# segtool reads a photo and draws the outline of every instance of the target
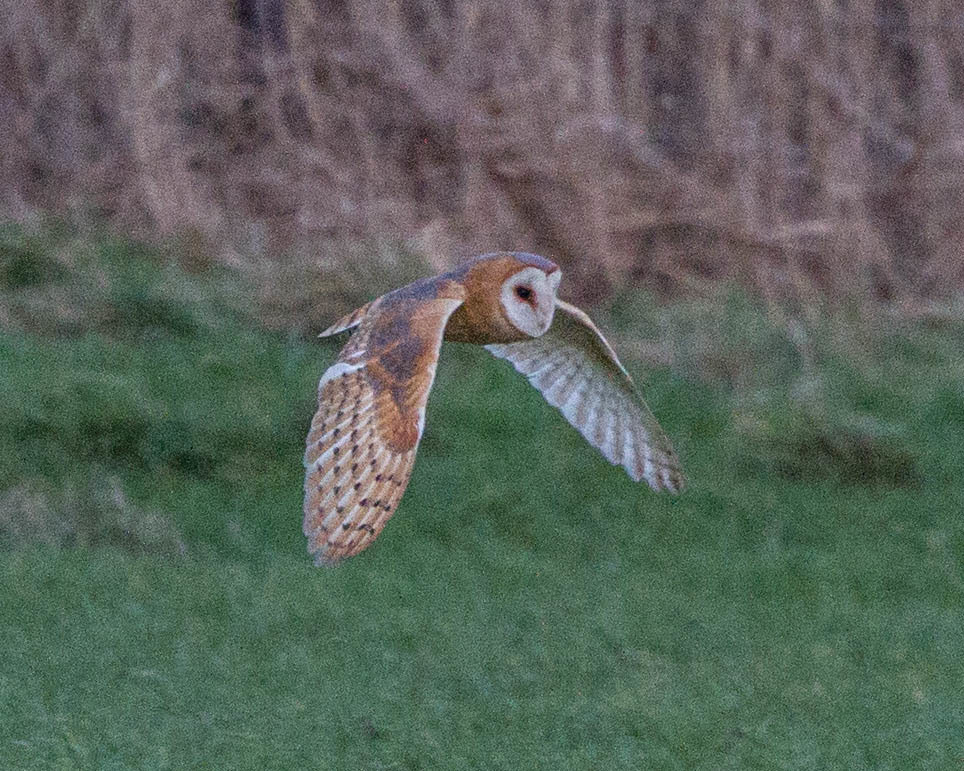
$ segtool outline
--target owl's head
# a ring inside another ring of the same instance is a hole
[[[500,301],[507,318],[516,329],[531,337],[539,337],[548,330],[553,318],[557,291],[561,277],[561,272],[556,264],[544,258],[524,253],[512,253],[520,264],[520,268],[502,282],[500,293]]]
[[[523,252],[495,252],[478,256],[464,263],[446,276],[464,287],[465,295],[463,306],[452,316],[446,329],[446,339],[480,344],[516,342],[544,334],[550,327],[554,314],[557,290],[561,277],[561,272],[555,263],[540,256]]]

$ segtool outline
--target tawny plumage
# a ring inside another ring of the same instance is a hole
[[[355,330],[336,361],[322,376],[318,389],[318,407],[307,439],[304,514],[304,531],[317,562],[333,564],[370,546],[398,505],[408,481],[423,428],[426,405],[443,339],[484,345],[495,356],[509,360],[609,461],[624,467],[634,481],[644,479],[655,490],[680,491],[685,481],[673,448],[607,341],[585,313],[555,296],[561,274],[556,264],[536,255],[516,252],[483,255],[448,273],[421,280],[376,299],[330,326],[321,336]]]

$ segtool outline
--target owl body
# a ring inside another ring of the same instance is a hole
[[[373,541],[396,508],[407,483],[424,425],[425,407],[434,376],[442,339],[484,345],[493,355],[510,360],[580,432],[610,460],[624,466],[633,479],[645,478],[654,489],[680,490],[684,481],[674,451],[610,346],[585,314],[555,297],[561,274],[556,264],[536,254],[506,252],[483,255],[441,275],[420,280],[386,294],[341,319],[321,335],[355,330],[336,361],[322,376],[318,390],[318,407],[306,442],[304,531],[318,562],[330,564],[361,551]]]

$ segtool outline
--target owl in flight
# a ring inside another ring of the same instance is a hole
[[[317,564],[332,564],[361,552],[375,540],[398,505],[411,474],[442,340],[482,344],[489,352],[512,363],[577,430],[611,462],[623,466],[634,481],[644,479],[655,490],[680,491],[685,480],[673,448],[607,341],[585,313],[555,296],[562,272],[553,261],[522,251],[480,255],[450,272],[418,281],[377,298],[330,326],[321,337],[355,329],[336,361],[320,378],[317,407],[307,439],[304,461],[306,468],[303,529]]]

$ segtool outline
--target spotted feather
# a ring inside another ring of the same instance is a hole
[[[432,384],[445,323],[461,302],[456,299],[432,299],[416,302],[394,302],[381,300],[371,304],[353,325],[358,328],[333,365],[320,378],[317,407],[307,439],[304,462],[306,467],[303,529],[317,563],[333,564],[370,546],[396,509],[410,477],[423,426],[426,401]]]

